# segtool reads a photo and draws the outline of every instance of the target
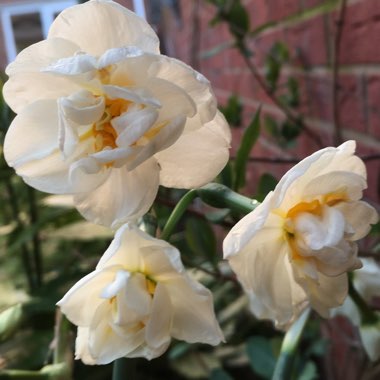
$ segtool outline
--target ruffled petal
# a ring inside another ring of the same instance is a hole
[[[57,98],[60,96],[65,96],[78,89],[76,85],[64,78],[59,78],[53,75],[40,72],[41,69],[53,63],[62,58],[71,56],[80,49],[74,42],[69,41],[59,38],[41,41],[28,47],[19,53],[14,61],[7,66],[6,73],[11,78],[4,84],[3,91],[3,96],[10,107],[16,112],[20,112],[23,107],[39,99]]]
[[[117,169],[113,168],[109,170],[109,175],[105,181],[97,188],[90,193],[75,194],[74,199],[74,203],[81,214],[87,219],[97,224],[100,224],[116,228],[128,220],[134,219],[145,214],[151,206],[158,190],[158,179],[159,171],[155,160],[151,159],[142,164],[134,170],[129,172],[124,168]]]
[[[164,187],[185,188],[199,187],[211,181],[216,177],[226,164],[229,158],[230,136],[230,132],[223,116],[219,112],[214,120],[196,131],[182,135],[173,145],[155,155],[161,167],[160,178],[160,182]]]
[[[368,234],[371,228],[371,225],[377,223],[379,219],[379,215],[377,211],[371,206],[365,202],[361,201],[355,202],[344,202],[338,203],[335,207],[343,214],[347,224],[352,227],[354,231],[352,235],[348,237],[348,240],[355,241],[362,238]]]
[[[240,220],[230,231],[224,240],[223,245],[224,258],[227,259],[237,254],[253,239],[254,239],[256,246],[257,246],[275,239],[279,239],[282,235],[283,219],[278,215],[270,213],[271,209],[271,193],[269,193],[263,202],[250,213]]]
[[[115,2],[104,0],[94,0],[86,3],[69,8],[65,10],[56,18],[51,27],[49,33],[48,38],[59,37],[75,42],[82,50],[95,56],[99,56],[109,49],[126,46],[136,46],[145,51],[159,54],[159,42],[158,38],[153,30],[146,21],[138,17],[137,15]]]
[[[166,288],[170,296],[172,306],[173,316],[171,331],[171,335],[178,339],[184,340],[190,343],[200,342],[215,345],[219,344],[224,338],[215,316],[213,306],[213,300],[211,292],[200,284],[187,277],[180,277],[176,279],[163,284]]]
[[[171,339],[170,335],[170,331],[172,320],[172,306],[170,297],[166,288],[162,283],[158,283],[155,289],[151,313],[145,332],[146,343],[152,348],[155,349],[159,348],[164,345],[168,345]]]
[[[271,240],[257,246],[254,239],[237,255],[230,258],[229,262],[251,300],[250,309],[259,318],[269,319],[273,320],[278,328],[283,328],[288,326],[299,314],[307,304],[307,299],[305,293],[302,289],[294,280],[287,253],[287,246],[281,238],[276,238],[274,235]]]
[[[86,276],[76,283],[57,304],[70,321],[78,326],[82,326],[89,327],[93,318],[94,313],[101,304],[108,301],[104,300],[101,295],[103,290],[108,284],[113,282],[117,271],[121,267],[111,267],[103,271],[95,271]]]

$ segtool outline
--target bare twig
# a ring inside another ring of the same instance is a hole
[[[273,93],[269,88],[260,74],[258,70],[249,57],[241,48],[240,51],[248,68],[260,86],[265,92],[266,94],[273,102],[286,116],[292,123],[300,125],[303,131],[312,139],[317,143],[319,147],[325,147],[319,135],[316,133],[308,126],[305,123],[302,119],[298,117],[276,97]],[[247,46],[243,46],[243,50],[247,50]]]
[[[343,141],[341,127],[339,109],[339,75],[340,51],[342,35],[342,30],[343,28],[346,10],[347,0],[341,0],[341,4],[338,19],[336,22],[336,29],[334,41],[333,71],[332,85],[333,97],[333,109],[334,131],[334,144],[339,145]]]

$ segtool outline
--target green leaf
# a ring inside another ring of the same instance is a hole
[[[264,122],[265,129],[268,133],[268,134],[277,139],[278,138],[281,136],[281,133],[277,123],[276,120],[269,116],[266,116],[265,119],[265,124]]]
[[[287,142],[288,142],[297,138],[300,134],[302,130],[300,124],[296,124],[288,121],[286,121],[282,124],[281,133]]]
[[[8,339],[16,332],[18,328],[21,324],[23,320],[23,311],[21,303],[16,305],[12,306],[1,312],[0,317],[0,343]]]
[[[238,126],[241,124],[242,118],[242,109],[243,111],[242,103],[240,99],[237,95],[233,94],[235,95],[230,96],[228,100],[227,105],[223,107],[220,107],[221,112],[223,113],[228,123],[233,126]]]
[[[250,155],[251,150],[258,139],[260,134],[260,113],[261,109],[258,109],[250,124],[246,129],[242,138],[241,144],[237,152],[235,163],[235,180],[234,189],[237,190],[241,188],[245,185],[246,177],[246,165]]]
[[[233,168],[231,161],[228,161],[226,165],[218,177],[220,182],[224,185],[230,188],[233,186],[233,181],[234,177]]]
[[[314,362],[310,361],[308,361],[303,368],[301,373],[297,380],[315,380],[318,378],[318,374],[316,366]]]
[[[249,338],[246,349],[251,366],[254,372],[259,375],[266,379],[270,379],[274,371],[276,360],[274,356],[271,343],[268,339],[261,336],[256,336]]]
[[[225,15],[226,20],[229,24],[230,31],[238,40],[242,40],[248,32],[250,28],[250,23],[249,16],[247,11],[240,2],[241,1],[234,0],[231,5],[226,16]]]
[[[256,199],[260,202],[262,202],[268,193],[273,190],[276,186],[278,182],[276,178],[270,174],[269,173],[265,173],[260,177],[257,190],[257,194],[255,198]]]
[[[296,79],[292,77],[289,77],[287,82],[287,86],[289,94],[287,98],[287,104],[291,107],[298,107],[300,102],[299,88],[298,83]]]
[[[207,220],[201,219],[189,218],[186,222],[186,230],[185,232],[186,240],[192,252],[196,255],[206,258],[210,261],[216,263],[218,259],[217,253],[216,240],[214,232],[210,224]]]
[[[221,368],[216,368],[212,370],[212,371],[209,378],[211,380],[233,380],[233,378],[225,371]]]

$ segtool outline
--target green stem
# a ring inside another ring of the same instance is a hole
[[[36,278],[37,286],[41,286],[43,279],[43,271],[42,258],[41,245],[40,238],[38,230],[33,234],[33,253],[34,265],[36,273]],[[38,222],[38,213],[37,209],[36,202],[35,190],[29,186],[27,187],[29,202],[31,223],[35,226]]]
[[[0,371],[0,380],[6,380],[10,379],[15,380],[27,380],[31,379],[46,380],[50,379],[48,374],[44,374],[38,371],[16,370],[6,370],[4,371]]]
[[[272,380],[288,380],[292,378],[292,374],[293,364],[296,353],[297,348],[303,331],[307,321],[310,314],[310,307],[303,312],[286,333],[282,343],[280,354],[279,358],[278,358],[272,378]]]
[[[56,309],[55,334],[55,343],[53,355],[53,364],[65,363],[66,359],[66,353],[68,352],[70,345],[70,323],[65,316],[64,316],[59,308]]]
[[[136,380],[138,379],[137,375],[136,366],[137,359],[118,358],[120,359],[115,360],[113,366],[113,373],[112,380]]]
[[[373,324],[378,322],[378,318],[376,314],[368,305],[355,288],[352,281],[352,278],[349,278],[349,294],[351,298],[355,304],[358,308],[359,309],[363,324]]]
[[[245,214],[247,214],[254,210],[260,203],[257,201],[244,196],[239,194],[235,192],[229,188],[223,185],[215,183],[210,183],[196,190],[197,193],[204,203],[217,208],[229,208],[234,211]]]
[[[168,240],[172,234],[179,221],[185,212],[190,203],[197,197],[197,190],[191,190],[185,194],[180,200],[177,204],[170,216],[161,234],[160,239],[164,240]]]

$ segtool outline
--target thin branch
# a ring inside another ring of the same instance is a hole
[[[270,164],[296,164],[302,160],[303,159],[297,158],[284,158],[276,157],[272,158],[268,157],[258,157],[252,156],[254,157],[249,157],[249,162],[267,163]],[[366,155],[364,155],[358,156],[365,162],[377,160],[380,160],[380,154],[370,154]],[[231,155],[231,160],[233,160],[237,157]]]
[[[341,3],[338,19],[336,22],[336,30],[334,42],[333,72],[332,84],[333,96],[333,109],[334,131],[334,143],[337,147],[343,141],[341,127],[339,109],[339,82],[338,84],[339,76],[340,50],[341,46],[342,32],[346,11],[347,0],[342,0]]]
[[[254,77],[260,86],[266,94],[274,103],[286,116],[288,120],[295,124],[299,124],[304,132],[312,139],[317,143],[319,147],[325,147],[319,135],[313,131],[310,127],[306,125],[304,121],[300,118],[299,118],[287,107],[277,98],[269,88],[255,66],[250,59],[246,53],[240,48],[240,51],[247,66]],[[247,50],[246,45],[243,49]]]

